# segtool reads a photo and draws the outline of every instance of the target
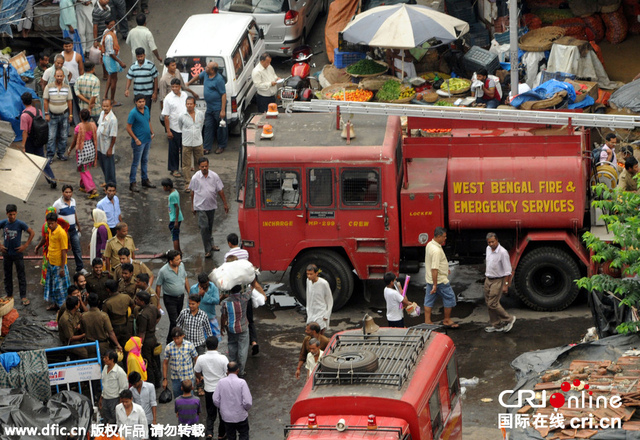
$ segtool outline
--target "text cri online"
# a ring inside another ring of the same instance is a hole
[[[3,434],[7,436],[17,436],[37,437],[44,436],[61,437],[71,436],[84,437],[87,433],[87,429],[83,427],[73,427],[69,428],[55,424],[50,424],[41,428],[37,427],[27,427],[3,426],[2,429]]]

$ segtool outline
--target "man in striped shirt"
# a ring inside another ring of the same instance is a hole
[[[68,222],[70,226],[68,231],[69,239],[73,254],[76,266],[76,272],[82,273],[83,275],[87,275],[89,273],[84,269],[84,265],[82,259],[82,252],[80,242],[80,226],[78,222],[76,208],[76,202],[73,197],[73,187],[66,183],[62,188],[62,196],[54,202],[52,206],[56,209],[59,216]]]
[[[248,252],[244,249],[240,248],[239,243],[239,239],[238,235],[234,233],[230,233],[227,237],[227,242],[230,249],[224,256],[224,260],[226,263],[228,256],[235,256],[239,260],[243,259],[248,260],[249,256]]]
[[[127,81],[125,93],[125,97],[129,97],[129,90],[133,81],[133,86],[134,96],[143,95],[146,101],[146,105],[151,112],[151,104],[157,100],[158,78],[158,72],[154,64],[145,58],[145,50],[142,48],[137,48],[135,51],[137,62],[131,65],[127,74]]]
[[[245,376],[245,369],[249,346],[249,332],[247,316],[247,309],[251,296],[250,289],[245,289],[244,293],[241,285],[236,285],[231,289],[229,297],[225,299],[221,302],[221,330],[223,334],[228,330],[228,357],[231,362],[238,362],[241,377]]]

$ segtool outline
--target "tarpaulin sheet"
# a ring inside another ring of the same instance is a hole
[[[611,81],[610,80],[602,64],[594,51],[590,48],[584,57],[581,56],[579,47],[575,46],[562,45],[557,43],[552,46],[547,68],[548,72],[562,72],[574,74],[581,78],[588,78],[592,81],[597,81],[600,88],[609,89],[615,89],[621,86],[623,83]]]
[[[620,109],[626,108],[634,112],[640,112],[640,80],[635,80],[621,87],[612,94],[609,103],[614,105]]]
[[[30,92],[34,99],[38,99],[38,97],[33,89],[28,88],[20,77],[17,71],[10,63],[8,66],[0,66],[0,80],[2,83],[0,86],[0,101],[2,104],[0,107],[0,120],[9,121],[16,135],[15,141],[22,141],[22,133],[20,129],[19,117],[24,107],[21,100],[21,95],[26,92]],[[8,81],[5,80],[8,73]]]
[[[575,90],[571,84],[555,80],[550,80],[529,91],[521,94],[517,96],[512,100],[511,105],[516,108],[521,106],[523,102],[538,100],[544,100],[553,97],[558,92],[563,91],[567,91],[567,97],[570,103],[574,102],[576,97]]]
[[[0,348],[0,352],[19,352],[27,350],[35,350],[51,348],[60,346],[61,344],[56,332],[49,330],[45,327],[43,322],[30,320],[26,318],[22,317],[12,324],[9,334],[4,339]]]
[[[63,391],[51,397],[48,402],[44,404],[23,391],[19,390],[0,389],[0,424],[4,427],[22,427],[51,428],[53,424],[66,428],[68,433],[72,428],[86,428],[88,433],[91,417],[92,407],[88,398],[73,391]],[[66,436],[54,435],[45,435],[45,431],[39,431],[38,435],[30,435],[14,436],[4,435],[4,429],[0,439],[5,440],[57,440],[67,438]]]
[[[516,377],[517,383],[513,390],[532,390],[546,370],[553,369],[568,369],[573,360],[595,360],[599,361],[608,360],[614,361],[623,355],[625,351],[640,347],[640,336],[635,335],[617,335],[587,343],[578,344],[574,346],[566,346],[526,353],[516,358],[511,364],[512,368],[516,371]],[[609,429],[600,431],[590,439],[597,440],[640,440],[640,431],[627,431],[619,429]],[[510,430],[510,440],[518,440],[543,439],[539,432],[532,428],[523,429],[519,428]],[[516,403],[518,398],[515,391],[509,399],[509,403]],[[520,408],[511,408],[509,412],[515,412]]]
[[[4,0],[1,2],[2,8],[0,12],[0,34],[4,33],[11,37],[12,37],[11,23],[17,22],[20,18],[26,7],[28,0]]]
[[[325,27],[325,48],[329,61],[333,63],[334,54],[334,50],[338,45],[338,33],[341,32],[356,13],[359,4],[359,0],[334,0],[330,5],[327,19]]]

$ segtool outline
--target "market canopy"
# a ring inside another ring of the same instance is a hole
[[[399,5],[383,6],[377,7],[356,16],[356,18],[346,26],[342,33],[343,39],[348,42],[384,48],[405,49],[413,49],[432,39],[436,39],[445,44],[456,40],[469,31],[468,23],[425,6],[417,5],[397,4]]]

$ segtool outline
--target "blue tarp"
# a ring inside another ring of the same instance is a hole
[[[535,101],[547,99],[553,97],[557,92],[566,91],[570,103],[574,103],[576,96],[574,87],[570,84],[556,80],[551,80],[544,83],[528,92],[523,93],[515,97],[511,103],[512,106],[518,108],[525,102],[530,101]]]
[[[30,92],[34,99],[38,99],[35,91],[27,87],[14,67],[9,64],[6,66],[0,65],[0,97],[0,119],[11,123],[16,136],[15,141],[22,141],[22,133],[20,129],[19,117],[24,107],[21,100],[21,95],[26,92]],[[8,72],[8,81],[2,80]]]
[[[10,23],[16,23],[21,17],[26,7],[28,0],[4,0],[2,3],[2,9],[0,12],[0,33],[5,33],[12,37],[13,37]]]

